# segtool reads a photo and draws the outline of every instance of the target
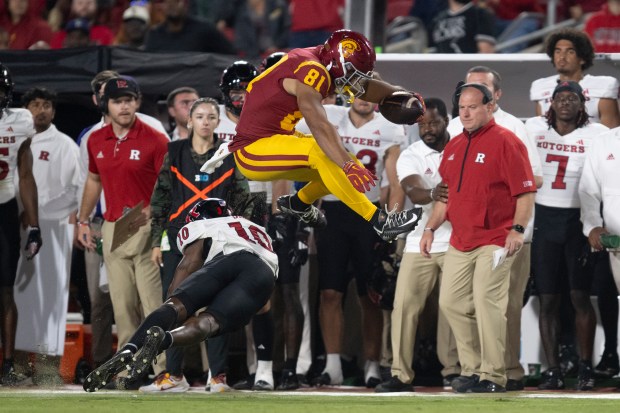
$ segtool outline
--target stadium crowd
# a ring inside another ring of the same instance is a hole
[[[92,101],[102,119],[71,138],[54,126],[58,95],[47,87],[33,87],[16,101],[10,65],[0,65],[0,130],[0,308],[3,364],[0,385],[19,386],[31,379],[40,385],[60,384],[58,369],[63,355],[68,306],[88,308],[93,340],[80,383],[91,370],[109,372],[106,367],[150,342],[154,325],[168,333],[150,379],[124,374],[83,387],[91,392],[102,387],[157,392],[182,392],[198,382],[212,392],[239,390],[294,390],[304,386],[363,385],[378,392],[414,392],[414,385],[435,384],[460,392],[523,391],[527,382],[541,390],[575,389],[586,392],[620,373],[618,354],[619,224],[617,165],[620,160],[620,84],[615,77],[588,75],[595,53],[620,51],[620,0],[560,2],[562,18],[582,19],[586,30],[560,29],[546,37],[544,50],[556,70],[531,83],[532,117],[524,122],[501,109],[502,76],[489,66],[474,66],[465,73],[450,102],[426,95],[426,112],[410,125],[396,125],[380,114],[375,87],[356,94],[353,84],[334,95],[332,65],[314,63],[331,79],[322,87],[321,72],[311,69],[302,81],[323,95],[323,115],[303,104],[302,92],[282,86],[308,115],[282,121],[284,131],[317,136],[317,117],[328,120],[356,161],[344,161],[342,170],[353,185],[310,200],[298,175],[269,177],[267,181],[251,180],[250,165],[259,156],[234,140],[237,124],[249,135],[246,119],[257,112],[255,100],[245,105],[250,89],[298,56],[291,49],[322,45],[342,29],[344,1],[262,0],[211,1],[181,0],[100,2],[95,0],[6,0],[0,7],[0,49],[35,50],[106,45],[149,51],[179,51],[228,54],[240,59],[226,68],[219,81],[221,96],[201,97],[196,90],[181,83],[167,95],[167,120],[140,114],[142,91],[138,81],[110,69],[97,74],[91,81]],[[181,241],[186,218],[197,200],[221,197],[248,229],[262,227],[271,238],[280,271],[269,300],[254,297],[252,319],[225,323],[207,311],[195,317],[178,311],[199,310],[201,305],[188,305],[175,273],[191,272]],[[540,1],[415,1],[408,3],[408,14],[421,19],[428,31],[429,53],[493,53],[496,41],[521,12],[542,13]],[[519,360],[521,307],[535,294],[540,302],[539,325],[545,368],[533,383]],[[390,243],[381,231],[383,207],[403,217],[410,211],[423,211],[417,226]],[[184,319],[208,341],[183,351],[172,345],[192,341],[171,329]],[[244,325],[246,364],[233,372],[231,354],[241,336],[237,324]],[[606,341],[603,354],[594,354],[596,314],[589,298],[594,295]],[[200,170],[205,161],[218,158],[230,144],[237,152],[212,171]],[[358,329],[362,349],[359,363],[349,350],[351,329]],[[85,294],[70,290],[71,273],[84,273]],[[521,19],[520,35],[541,28],[541,18]],[[15,348],[34,354],[35,365],[52,367],[33,371]],[[469,147],[478,152],[469,171]],[[360,311],[346,310],[346,302],[359,303]],[[363,192],[363,203],[350,201]]]

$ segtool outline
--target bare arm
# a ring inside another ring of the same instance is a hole
[[[99,175],[89,172],[85,185],[84,191],[78,214],[78,240],[83,246],[92,251],[95,247],[95,244],[92,239],[89,226],[82,224],[89,220],[90,215],[94,209],[100,196],[102,188]]]
[[[308,125],[316,141],[325,154],[335,163],[341,167],[351,158],[347,152],[335,127],[329,121],[325,111],[321,103],[322,99],[321,94],[311,87],[302,83],[295,79],[284,79],[283,84],[284,89],[290,94],[297,97],[298,106]]]
[[[425,229],[423,233],[422,237],[420,241],[420,252],[424,257],[428,258],[432,257],[430,253],[434,236],[434,231],[441,226],[446,219],[447,204],[443,202],[435,202],[433,206],[432,214],[427,223],[426,228],[429,228],[433,230],[429,230]]]
[[[365,93],[360,97],[364,100],[375,103],[379,103],[386,97],[397,91],[404,90],[402,87],[395,86],[388,83],[384,81],[377,79],[371,79],[366,82],[365,87]]]
[[[203,257],[204,239],[199,239],[186,247],[183,252],[183,257],[176,269],[173,279],[167,292],[167,297],[189,276],[202,267],[204,261]]]
[[[18,151],[18,160],[17,162],[19,178],[19,188],[21,200],[24,208],[24,220],[22,224],[33,227],[38,227],[38,193],[36,183],[32,172],[33,158],[30,146],[31,138],[23,142]]]
[[[492,43],[485,41],[478,41],[477,44],[478,49],[478,53],[495,53],[495,45]]]
[[[405,193],[412,202],[419,205],[425,205],[433,201],[431,197],[431,189],[426,188],[420,175],[414,174],[406,177],[401,181],[401,185]]]
[[[528,192],[518,196],[517,199],[515,212],[513,220],[513,225],[519,225],[525,228],[529,222],[534,205],[535,193],[533,192]],[[523,244],[525,235],[514,230],[511,230],[508,235],[506,240],[505,247],[508,251],[507,256],[511,256],[515,253],[519,251]]]
[[[618,106],[618,100],[606,98],[599,99],[598,109],[601,123],[606,126],[610,128],[614,128],[620,125],[620,114]]]
[[[385,168],[389,184],[388,210],[392,210],[397,205],[399,211],[403,209],[405,198],[405,194],[398,180],[396,169],[396,163],[400,155],[400,148],[397,144],[387,149],[385,156]]]

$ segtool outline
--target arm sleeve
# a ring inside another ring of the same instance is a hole
[[[603,227],[603,220],[600,213],[600,208],[602,200],[601,187],[599,179],[597,175],[595,165],[597,148],[595,144],[587,154],[579,185],[579,195],[581,206],[581,220],[583,224],[583,232],[586,238],[594,227]]]

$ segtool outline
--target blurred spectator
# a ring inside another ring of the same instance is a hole
[[[37,16],[29,6],[29,0],[7,0],[7,7],[0,17],[0,25],[8,32],[8,48],[13,50],[34,49],[44,49],[48,48],[52,37],[52,31],[48,24],[41,17]]]
[[[448,0],[448,8],[439,13],[433,21],[430,39],[431,44],[437,53],[494,53],[495,39],[493,35],[493,20],[491,15],[488,11],[476,6],[469,0]]]
[[[9,36],[8,32],[3,28],[5,27],[0,26],[0,50],[5,50],[9,49]]]
[[[478,5],[485,3],[488,8],[494,15],[494,22],[495,36],[498,37],[515,21],[520,14],[525,12],[536,13],[543,13],[544,11],[538,0],[487,0],[484,2],[479,1]],[[520,37],[532,32],[540,28],[542,20],[538,17],[534,16],[529,16],[518,21],[507,36],[501,40],[506,41]],[[515,53],[527,47],[527,43],[522,43],[503,50],[502,53]]]
[[[188,123],[189,121],[189,112],[192,105],[199,97],[198,93],[194,88],[188,87],[179,87],[170,92],[167,97],[167,101],[168,113],[175,126],[174,127],[170,134],[172,141],[183,139],[186,139],[189,135]],[[218,106],[218,126],[221,111]]]
[[[75,19],[68,22],[65,29],[66,35],[63,42],[63,48],[89,47],[90,43],[90,26],[89,22],[85,19]]]
[[[410,16],[416,17],[420,19],[424,24],[429,34],[432,27],[432,23],[437,14],[448,7],[448,0],[415,0],[409,13]]]
[[[98,24],[95,19],[97,14],[97,0],[73,0],[71,6],[71,10],[70,14],[73,19],[84,19],[89,23],[90,29],[90,43],[94,45],[111,45],[113,41],[114,37],[113,33],[108,27]],[[58,49],[63,47],[65,38],[67,35],[67,28],[71,22],[70,20],[65,26],[65,30],[58,31],[52,38],[50,44],[52,49]]]
[[[287,47],[290,27],[290,18],[286,1],[282,0],[241,0],[228,2],[225,14],[221,15],[234,30],[235,47],[246,59],[255,59],[264,54],[268,54]]]
[[[187,51],[228,54],[235,54],[234,48],[222,33],[217,30],[213,24],[188,15],[188,0],[163,0],[163,8],[165,15],[165,21],[148,32],[146,43],[146,50],[153,51],[168,51],[172,52]]]
[[[560,3],[560,13],[557,14],[561,18],[567,19],[572,18],[576,20],[580,20],[588,14],[599,11],[606,2],[606,0],[562,0]]]
[[[128,48],[143,50],[145,47],[146,36],[149,29],[150,19],[150,14],[147,6],[133,5],[124,11],[122,17],[123,21],[119,31],[114,42],[115,45],[120,46],[124,46]]]
[[[599,11],[590,16],[586,21],[584,31],[589,35],[594,47],[595,51],[599,53],[616,53],[620,52],[620,0],[608,0]]]
[[[318,0],[311,2],[304,0],[290,0],[291,27],[291,32],[289,44],[290,48],[310,47],[324,43],[333,31],[344,28],[342,17],[344,13],[344,0]]]

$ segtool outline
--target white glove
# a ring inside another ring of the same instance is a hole
[[[227,156],[231,154],[228,147],[228,143],[224,143],[217,149],[212,158],[211,158],[201,167],[200,171],[210,174],[214,172],[216,168],[222,165],[223,161]]]

